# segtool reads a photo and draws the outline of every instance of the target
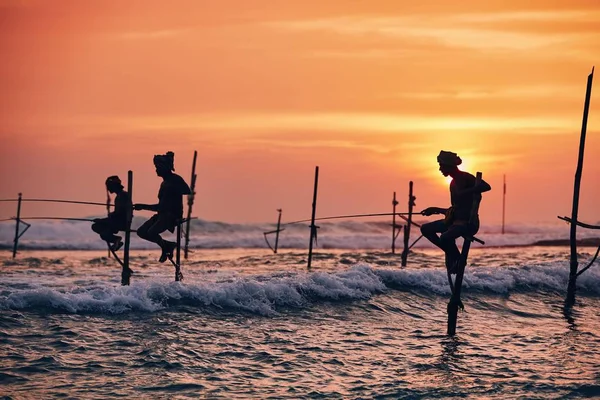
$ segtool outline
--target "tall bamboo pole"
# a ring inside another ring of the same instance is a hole
[[[577,167],[574,182],[574,189],[570,230],[570,272],[567,293],[567,302],[572,303],[575,299],[576,284],[578,265],[576,237],[576,230],[577,226],[580,188],[583,166],[586,134],[593,79],[594,67],[587,79],[586,95],[584,107],[581,132]]]
[[[16,219],[15,234],[13,246],[13,253],[12,255],[13,259],[17,257],[16,256],[18,246],[18,242],[20,235],[19,236],[20,221],[20,217],[22,198],[22,193],[19,193],[18,196],[17,212]]]
[[[392,203],[393,207],[393,211],[392,216],[393,216],[392,220],[392,254],[395,254],[395,250],[396,232],[397,227],[396,220],[396,208],[399,203],[398,202],[396,196],[396,192],[393,192],[393,199]]]
[[[195,188],[196,180],[197,176],[195,172],[196,168],[197,155],[197,151],[194,151],[194,153],[192,169],[190,185],[190,194],[188,197],[188,205],[187,218],[185,232],[185,236],[184,257],[187,261],[188,256],[189,246],[189,238],[191,221],[192,209],[195,198]]]
[[[131,269],[129,267],[129,255],[130,247],[131,227],[133,210],[129,209],[127,215],[127,221],[125,233],[125,237],[124,250],[122,271],[121,278],[121,284],[125,286],[130,284]],[[128,170],[128,179],[127,190],[129,194],[131,200],[131,204],[133,204],[133,172]]]
[[[505,210],[506,190],[506,175],[503,175],[503,193],[502,212],[502,226],[501,233],[504,234],[505,234]]]
[[[412,222],[412,216],[415,197],[413,195],[413,181],[409,181],[409,186],[408,214],[407,223],[404,232],[404,248],[403,250],[401,264],[403,267],[407,265],[407,259],[410,247],[409,248],[410,233]]]
[[[461,251],[461,255],[459,261],[458,269],[453,288],[451,287],[452,291],[452,295],[447,307],[448,320],[447,327],[447,335],[455,335],[456,331],[457,318],[459,308],[462,308],[461,295],[463,277],[467,262],[472,237],[465,237]],[[481,198],[481,195],[475,198],[472,206],[469,224],[472,225],[477,217]],[[476,185],[477,187],[481,181],[482,177],[482,172],[477,172],[476,177]],[[450,274],[448,271],[449,280],[451,281]]]
[[[318,186],[319,168],[320,167],[316,166],[315,171],[314,188],[313,195],[312,210],[310,230],[310,234],[309,249],[307,269],[310,270],[311,268],[312,257],[313,245],[314,240],[317,234],[315,222],[316,210],[317,200]]]

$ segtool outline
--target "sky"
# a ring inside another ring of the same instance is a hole
[[[587,77],[600,59],[600,3],[596,1],[404,1],[306,0],[300,1],[234,0],[120,0],[54,1],[0,0],[0,141],[0,198],[50,198],[105,202],[104,178],[116,174],[125,180],[128,170],[134,171],[134,202],[154,203],[160,182],[152,163],[153,154],[175,151],[175,170],[189,182],[194,149],[198,151],[195,215],[203,219],[230,222],[276,222],[278,208],[283,208],[283,222],[310,217],[315,166],[320,166],[317,217],[390,211],[394,191],[400,203],[398,211],[407,211],[408,183],[413,180],[417,209],[449,205],[448,181],[439,173],[436,157],[441,149],[456,152],[465,161],[461,168],[472,173],[480,171],[493,190],[484,194],[480,214],[483,225],[501,223],[503,175],[507,175],[506,224],[556,222],[556,215],[570,215]],[[600,87],[592,93],[579,212],[581,221],[600,222]],[[103,208],[25,202],[21,215],[78,217],[105,213]],[[16,215],[15,203],[0,203],[0,219]]]

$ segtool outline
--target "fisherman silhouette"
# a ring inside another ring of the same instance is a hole
[[[120,178],[117,176],[111,176],[106,179],[105,183],[107,191],[116,194],[115,201],[115,207],[113,212],[109,213],[107,218],[102,218],[94,219],[92,226],[92,230],[100,235],[100,237],[108,243],[112,251],[117,251],[124,245],[120,236],[114,234],[120,231],[127,230],[128,217],[132,214],[132,209],[131,198],[128,192],[124,191]]]
[[[422,235],[445,252],[445,265],[450,274],[457,274],[460,253],[456,244],[456,239],[462,236],[475,235],[479,229],[479,216],[475,217],[474,221],[469,222],[473,203],[476,199],[481,199],[481,193],[491,190],[491,186],[483,180],[476,186],[476,177],[467,172],[461,171],[457,168],[462,162],[461,158],[455,153],[442,150],[437,158],[440,172],[446,177],[453,177],[450,186],[451,208],[429,207],[421,211],[422,215],[444,214],[446,218],[421,225]]]
[[[156,243],[161,247],[162,253],[158,262],[163,262],[173,257],[173,251],[176,247],[176,243],[169,241],[163,239],[160,234],[168,230],[173,233],[175,228],[182,218],[183,214],[183,195],[187,195],[191,193],[190,189],[186,182],[178,175],[174,173],[174,153],[169,151],[164,155],[155,155],[153,161],[156,168],[156,174],[164,179],[158,193],[158,204],[149,205],[147,204],[134,204],[134,210],[145,210],[154,211],[157,213],[144,223],[136,230],[139,237],[148,241]]]

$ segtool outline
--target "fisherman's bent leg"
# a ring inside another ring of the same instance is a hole
[[[438,233],[442,233],[446,231],[447,227],[443,220],[438,220],[429,223],[423,224],[420,229],[422,234],[426,238],[432,243],[438,247],[443,249],[442,244],[440,240],[440,236],[438,236]]]
[[[147,234],[150,238],[151,236],[154,240],[153,241],[157,243],[164,249],[167,244],[170,245],[174,242],[165,241],[160,235],[160,234],[173,227],[173,219],[168,216],[163,215],[159,215],[153,225],[148,229]]]
[[[137,233],[139,237],[145,240],[159,244],[163,239],[157,234],[155,230],[151,230],[158,220],[158,215],[155,215],[145,222],[137,229]]]
[[[100,235],[103,240],[111,243],[116,242],[117,238],[114,234],[115,231],[112,226],[110,222],[107,218],[99,220],[92,225],[92,230]]]
[[[440,240],[442,244],[442,248],[446,254],[446,266],[449,272],[454,273],[457,271],[458,264],[457,262],[461,255],[456,243],[456,239],[473,233],[472,227],[467,224],[458,224],[450,226],[446,232],[441,235]]]
[[[461,255],[456,244],[456,239],[468,233],[467,225],[451,225],[440,237],[441,247],[445,252],[452,256]]]

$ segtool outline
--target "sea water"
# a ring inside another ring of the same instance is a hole
[[[569,268],[567,247],[483,247],[473,245],[463,287],[464,312],[459,313],[456,337],[446,336],[447,308],[450,292],[440,250],[414,247],[407,267],[401,267],[400,258],[388,250],[316,248],[310,272],[307,268],[307,249],[282,249],[276,255],[265,248],[195,249],[183,263],[184,282],[174,282],[174,266],[156,262],[160,252],[152,247],[132,249],[131,266],[134,271],[130,286],[120,286],[120,265],[104,251],[22,250],[14,261],[9,250],[0,254],[0,395],[16,399],[59,397],[72,398],[305,398],[578,398],[600,396],[600,265],[595,264],[579,278],[575,306],[564,307]],[[582,263],[591,258],[595,249],[584,248],[579,255]]]

